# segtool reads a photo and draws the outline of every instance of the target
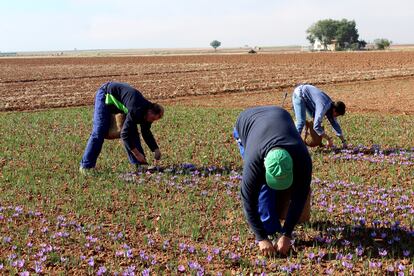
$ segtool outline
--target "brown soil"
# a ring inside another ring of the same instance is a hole
[[[285,90],[291,93],[294,86],[300,83],[312,83],[323,88],[335,99],[341,99],[346,102],[350,111],[371,111],[401,113],[413,113],[414,97],[414,52],[359,52],[357,53],[307,53],[243,55],[212,55],[152,57],[108,57],[0,59],[0,111],[13,111],[89,105],[93,104],[93,96],[98,87],[106,81],[119,81],[128,82],[143,92],[148,98],[166,103],[207,106],[234,106],[241,107],[262,104],[281,104]],[[284,104],[290,107],[290,94]]]

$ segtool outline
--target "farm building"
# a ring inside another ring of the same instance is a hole
[[[313,51],[335,51],[336,49],[336,40],[333,40],[332,43],[327,45],[326,50],[322,42],[318,39],[316,39],[312,46]]]

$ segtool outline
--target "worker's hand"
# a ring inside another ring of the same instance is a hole
[[[275,253],[275,249],[272,243],[272,242],[267,239],[266,239],[259,242],[259,248],[261,252],[264,256],[269,256]]]
[[[132,152],[137,160],[142,164],[148,164],[146,159],[144,155],[141,153],[140,153],[136,148],[132,150]]]
[[[291,240],[289,237],[282,235],[279,239],[276,246],[277,252],[281,253],[283,255],[287,255],[291,247]]]
[[[161,153],[159,149],[156,149],[154,152],[154,159],[156,160],[160,160],[161,158]]]

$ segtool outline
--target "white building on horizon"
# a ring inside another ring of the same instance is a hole
[[[315,51],[335,51],[336,49],[336,40],[333,40],[331,44],[328,44],[326,50],[323,44],[319,39],[315,39],[315,40],[312,46],[312,50]]]

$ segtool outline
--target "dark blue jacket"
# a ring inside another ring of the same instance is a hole
[[[266,183],[265,176],[264,158],[270,150],[276,147],[286,149],[293,159],[293,178],[291,202],[285,222],[281,232],[290,235],[299,219],[306,201],[310,186],[312,169],[312,161],[306,146],[298,133],[290,114],[285,110],[279,107],[271,106],[248,109],[241,113],[238,118],[235,126],[245,150],[244,155],[243,177],[241,188],[241,196],[246,217],[251,228],[259,241],[267,238],[267,234],[260,219],[258,211],[258,200],[261,186]]]
[[[149,148],[153,151],[158,148],[158,146],[150,129],[152,124],[146,121],[145,120],[145,116],[152,105],[152,103],[143,97],[143,95],[136,89],[126,83],[108,82],[102,86],[106,92],[106,98],[105,102],[110,108],[112,113],[118,113],[122,112],[126,114],[126,118],[120,135],[127,149],[132,151],[136,146],[134,142],[140,138],[136,139],[139,134],[137,128],[137,124],[140,124],[142,136]]]

